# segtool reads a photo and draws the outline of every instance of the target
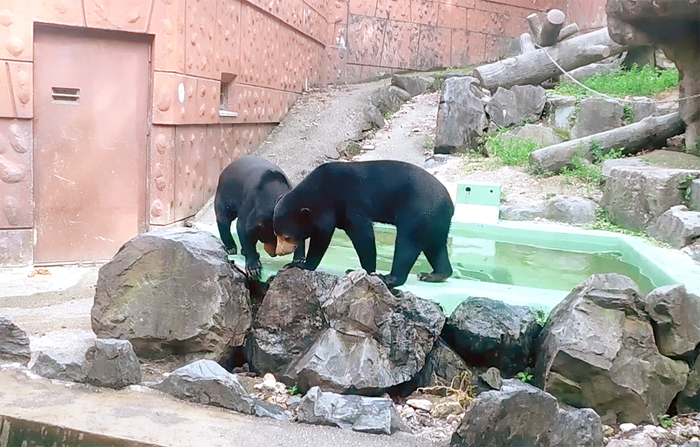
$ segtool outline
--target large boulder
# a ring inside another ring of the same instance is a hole
[[[426,91],[434,90],[435,83],[435,79],[431,77],[426,77],[403,75],[396,74],[392,76],[391,83],[396,86],[409,93],[412,97],[428,92]]]
[[[282,420],[287,420],[286,416],[280,408],[262,401],[250,396],[236,375],[231,374],[213,360],[199,360],[174,371],[162,382],[150,386],[178,398],[207,405],[217,406],[243,413]]]
[[[500,206],[500,219],[504,220],[519,221],[530,221],[545,217],[546,211],[546,202],[542,201],[538,201],[533,203],[527,202],[514,201],[505,203]]]
[[[669,357],[687,360],[693,360],[697,346],[700,341],[700,297],[687,292],[683,284],[659,287],[648,294],[643,300],[644,308],[651,318],[657,345],[661,354]]]
[[[501,127],[506,127],[515,124],[519,125],[529,121],[535,121],[539,119],[544,109],[546,101],[546,91],[542,86],[525,85],[505,89],[500,86],[486,106],[486,112],[489,116],[491,120]]]
[[[455,379],[460,380],[465,377],[474,375],[466,363],[442,338],[438,338],[428,356],[422,369],[418,372],[414,378],[414,384],[419,387],[423,387],[443,385],[449,386],[454,384]]]
[[[693,362],[684,390],[678,395],[677,404],[677,410],[679,414],[683,414],[700,412],[700,362],[697,357]]]
[[[572,139],[578,139],[587,136],[596,134],[617,128],[622,126],[622,120],[624,113],[624,107],[619,101],[603,98],[587,98],[581,101],[580,110],[571,131],[571,135]]]
[[[298,422],[320,425],[328,425],[360,432],[389,435],[397,431],[412,432],[401,419],[391,399],[378,397],[368,397],[353,395],[347,396],[329,392],[324,392],[318,387],[313,387],[306,394],[299,405],[297,417]]]
[[[241,346],[251,323],[251,306],[245,276],[231,267],[221,241],[209,232],[182,228],[158,229],[141,235],[127,242],[112,259],[100,269],[92,312],[92,327],[98,338],[115,338],[130,340],[137,354],[145,356],[196,352],[219,360],[230,346]]]
[[[312,271],[293,268],[279,272],[273,280],[255,317],[252,330],[248,338],[248,358],[253,368],[262,373],[271,373],[277,376],[286,370],[292,361],[305,353],[313,344],[320,333],[329,327],[322,314],[321,307],[339,277],[320,271]]]
[[[480,99],[482,95],[478,80],[471,77],[457,77],[448,79],[445,84],[438,110],[435,147],[435,153],[440,154],[459,152],[465,152],[469,150],[478,148],[479,140],[488,124],[483,105]]]
[[[604,423],[639,422],[656,422],[657,416],[666,413],[675,396],[685,387],[688,365],[661,355],[655,343],[654,330],[643,308],[637,285],[629,278],[616,274],[592,275],[573,290],[566,298],[553,309],[542,333],[535,379],[543,389],[557,397],[561,402],[577,407],[591,407],[600,415]]]
[[[546,204],[546,208],[545,217],[550,220],[564,222],[581,224],[596,221],[596,216],[597,204],[591,200],[580,197],[570,196],[555,196],[548,200]]]
[[[372,100],[372,104],[383,114],[388,114],[397,111],[405,101],[411,98],[411,94],[396,86],[393,85],[381,88],[376,91]]]
[[[574,120],[576,116],[576,98],[568,96],[554,95],[548,95],[545,110],[548,124],[555,127],[566,130],[570,130],[574,123]]]
[[[303,356],[292,362],[281,379],[287,383],[297,383],[303,392],[317,385],[326,391],[342,393],[352,390],[360,394],[377,394],[390,387],[409,381],[423,367],[427,355],[431,350],[444,325],[445,317],[435,303],[417,297],[409,293],[403,293],[401,297],[394,296],[379,277],[367,274],[364,270],[358,270],[341,277],[322,306],[323,315],[329,326]]]
[[[555,397],[517,379],[504,380],[501,391],[489,391],[481,394],[468,408],[450,443],[451,446],[478,447],[603,447],[602,425],[599,416],[590,409],[573,409],[560,405]]]
[[[28,364],[31,358],[30,343],[27,333],[16,325],[6,317],[0,316],[0,362],[17,362],[24,365]]]
[[[527,124],[525,126],[519,127],[507,132],[507,135],[522,138],[526,138],[535,142],[544,147],[562,143],[563,139],[551,128],[543,125]]]
[[[461,303],[447,320],[442,336],[449,345],[471,366],[488,367],[493,366],[510,375],[522,371],[533,363],[534,343],[541,329],[537,322],[536,315],[527,306],[514,306],[506,304],[501,301],[478,297],[472,297]]]
[[[700,175],[699,171],[680,169],[661,169],[653,167],[613,167],[604,185],[602,201],[601,205],[605,210],[611,222],[624,228],[637,231],[643,231],[665,212],[674,206],[681,205],[684,199],[684,191],[683,187],[689,179]]]
[[[648,229],[648,235],[667,243],[676,248],[682,248],[693,243],[700,237],[700,212],[696,211],[690,211],[685,205],[678,205],[671,208],[661,215]]]

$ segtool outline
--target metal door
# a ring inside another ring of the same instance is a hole
[[[35,236],[34,259],[39,264],[110,259],[122,244],[146,228],[146,153],[149,124],[150,60],[151,45],[149,36],[86,29],[37,26],[35,30],[34,50],[34,160]]]

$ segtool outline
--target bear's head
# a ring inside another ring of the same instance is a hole
[[[287,206],[283,197],[277,204],[274,211],[273,224],[274,231],[277,238],[276,245],[276,255],[285,255],[293,252],[300,243],[311,236],[312,225],[311,216],[311,211],[307,208],[293,207]]]

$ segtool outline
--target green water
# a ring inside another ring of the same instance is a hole
[[[456,236],[451,236],[449,240],[449,252],[454,272],[452,278],[552,290],[569,291],[595,273],[618,273],[629,277],[635,281],[644,295],[656,287],[649,278],[643,275],[637,267],[622,260],[621,254],[612,252],[592,254],[560,250],[538,248],[530,246],[489,240]],[[360,268],[359,261],[351,242],[342,230],[337,230],[319,268],[335,274],[343,274],[346,270]],[[382,273],[389,273],[391,266],[395,234],[393,228],[375,227],[375,234],[377,249],[377,270]],[[259,243],[264,280],[291,261],[291,255],[275,258],[268,257]],[[422,253],[411,271],[413,275],[420,272],[433,270]],[[232,257],[239,264],[244,264],[244,258],[240,255]]]

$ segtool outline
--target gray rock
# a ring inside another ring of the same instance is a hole
[[[593,63],[570,71],[569,74],[574,78],[579,81],[593,76],[599,74],[605,74],[613,72],[621,67],[618,61],[609,62]],[[561,79],[569,80],[569,78],[561,75]]]
[[[127,242],[113,258],[100,269],[92,312],[92,327],[98,338],[113,338],[130,340],[139,355],[161,355],[168,352],[186,353],[197,352],[219,358],[232,346],[241,346],[251,322],[251,306],[245,276],[232,268],[221,241],[209,232],[182,228],[167,228],[142,234]]]
[[[26,366],[29,362],[31,358],[30,341],[25,331],[21,329],[6,317],[0,316],[0,362],[17,362]]]
[[[611,170],[616,167],[645,167],[650,165],[649,162],[641,158],[636,158],[626,157],[624,158],[608,159],[603,162],[601,166],[602,174],[603,178],[606,179],[610,176]]]
[[[547,95],[546,111],[547,121],[549,125],[566,130],[570,130],[573,125],[576,112],[576,99],[568,96],[552,95]]]
[[[527,121],[535,121],[539,119],[544,109],[546,101],[546,91],[542,86],[524,85],[522,86],[515,86],[509,89],[499,88],[493,96],[486,107],[486,112],[495,123],[502,127],[506,127],[515,124],[520,125]]]
[[[391,83],[407,92],[413,97],[428,92],[426,91],[434,90],[435,79],[431,77],[424,77],[401,75],[396,74],[392,76]]]
[[[318,387],[312,387],[299,404],[297,420],[301,422],[319,425],[328,425],[360,432],[379,434],[391,434],[397,431],[411,432],[410,428],[405,425],[398,414],[391,399],[374,397],[368,397],[353,395],[346,396],[328,392],[324,392]]]
[[[670,359],[660,354],[656,345],[652,326],[642,306],[637,285],[629,278],[617,274],[594,275],[578,286],[554,308],[542,333],[535,378],[537,383],[563,403],[577,407],[589,407],[594,409],[606,424],[625,422],[656,422],[657,415],[666,413],[675,396],[685,387],[689,367],[683,362]]]
[[[542,146],[542,147],[554,145],[563,142],[563,139],[550,128],[546,126],[533,124],[526,124],[525,126],[519,127],[508,132],[507,133],[508,135],[521,138],[527,138],[534,141]]]
[[[596,220],[596,216],[597,204],[591,200],[580,197],[570,196],[555,196],[547,201],[546,206],[546,212],[545,217],[549,220],[579,224],[592,222]]]
[[[471,366],[493,366],[508,374],[514,374],[527,368],[532,360],[534,344],[540,330],[535,314],[526,306],[512,306],[499,301],[486,298],[472,297],[461,303],[447,320],[442,336],[447,343]]]
[[[458,152],[465,152],[469,150],[478,148],[479,140],[488,124],[483,106],[480,100],[481,95],[474,94],[479,84],[477,79],[469,77],[449,78],[445,83],[438,110],[435,147],[434,152],[440,154]]]
[[[637,231],[644,230],[665,212],[672,207],[683,203],[683,185],[689,176],[700,176],[700,171],[680,169],[662,169],[651,167],[616,167],[612,168],[603,188],[603,195],[601,204],[611,222],[624,228]]]
[[[677,409],[679,414],[700,412],[700,362],[696,356],[696,358],[693,363],[684,389],[678,396],[677,403]]]
[[[502,220],[521,221],[530,221],[545,217],[546,211],[546,202],[542,201],[534,203],[529,203],[511,202],[501,205],[500,210],[500,217]]]
[[[657,345],[661,354],[668,357],[692,360],[696,348],[700,342],[700,298],[687,292],[683,284],[659,287],[648,294],[643,300],[645,310],[651,318]]]
[[[380,112],[382,114],[392,113],[398,110],[405,101],[411,98],[410,94],[401,88],[392,85],[390,86],[381,88],[376,91],[372,99],[372,103]]]
[[[623,106],[619,101],[602,98],[586,98],[581,101],[579,114],[571,130],[571,135],[572,139],[576,139],[610,130],[622,126],[622,119],[624,112]]]
[[[633,115],[632,122],[638,122],[647,117],[655,115],[656,110],[655,103],[651,98],[645,97],[633,97],[632,100],[631,107]]]
[[[385,124],[385,120],[382,114],[378,108],[374,105],[370,104],[365,111],[365,115],[371,126],[378,128],[382,128]]]
[[[85,351],[77,352],[45,352],[40,353],[31,369],[32,372],[46,378],[81,383],[85,382],[86,376]]]
[[[288,419],[281,409],[273,405],[268,404],[250,396],[236,376],[227,372],[223,367],[211,360],[199,360],[174,371],[163,381],[150,387],[172,395],[177,398],[207,405],[217,406],[236,411],[241,413],[272,418],[284,421]]]
[[[696,211],[700,211],[700,179],[696,179],[691,182],[690,202],[689,207],[690,209]]]
[[[324,317],[330,327],[322,333],[308,351],[290,365],[282,377],[286,383],[297,383],[302,391],[318,386],[328,391],[343,393],[350,390],[366,395],[379,393],[387,388],[409,381],[424,365],[426,356],[431,350],[443,327],[445,318],[436,304],[405,292],[400,298],[393,295],[379,277],[367,274],[364,270],[358,270],[341,277],[322,306]]]
[[[501,390],[503,385],[503,380],[500,372],[497,368],[492,367],[478,377],[491,388],[495,390]]]
[[[314,343],[321,332],[328,328],[321,311],[321,307],[339,277],[320,271],[312,271],[293,268],[280,271],[272,281],[253,323],[253,328],[248,338],[248,357],[254,369],[262,373],[271,373],[277,376],[284,372],[291,362],[305,353]]]
[[[130,342],[124,340],[106,339],[108,340],[97,339],[94,346],[88,349],[85,355],[86,363],[85,369],[86,373],[85,382],[96,386],[113,388],[118,389],[141,382],[141,371],[139,361]]]
[[[657,447],[657,443],[648,434],[641,432],[643,433],[636,433],[628,438],[614,439],[609,442],[605,447]]]
[[[551,447],[603,447],[602,425],[599,416],[591,409],[577,409],[560,406],[555,397],[517,379],[504,380],[501,391],[489,391],[481,394],[468,408],[450,443],[451,446],[508,447]]]
[[[445,342],[442,338],[438,338],[433,346],[433,348],[427,356],[423,368],[414,376],[415,385],[419,387],[423,387],[443,385],[451,385],[455,379],[459,380],[464,377],[471,376],[472,372],[462,358],[451,348]]]
[[[655,238],[663,241],[677,248],[681,248],[691,244],[700,237],[700,212],[696,211],[690,211],[683,205],[679,205],[671,208],[660,216],[648,229],[648,235]]]

